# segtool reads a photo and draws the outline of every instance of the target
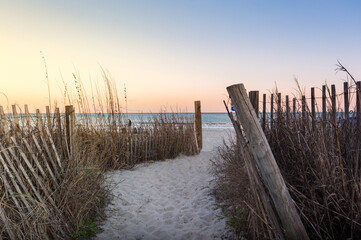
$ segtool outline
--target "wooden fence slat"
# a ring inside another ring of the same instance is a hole
[[[19,120],[17,112],[16,105],[12,105],[13,119],[14,119],[15,127],[16,130],[19,130],[20,128]]]
[[[4,224],[6,231],[8,234],[11,240],[16,240],[15,234],[13,232],[9,224],[8,219],[5,214],[5,211],[3,210],[1,204],[0,207],[0,217]],[[1,236],[0,237],[2,240]]]
[[[16,182],[14,177],[7,165],[5,161],[1,155],[0,156],[0,161],[4,168],[6,173],[9,175],[11,181],[17,192],[21,197],[22,200],[25,201],[28,211],[32,210],[31,209],[27,204],[20,188]],[[16,198],[14,192],[9,183],[7,180],[6,175],[4,172],[2,175],[2,180],[4,183],[5,188],[9,193],[9,194],[19,211],[23,216],[25,215],[22,208]],[[1,208],[1,204],[0,206]]]
[[[349,94],[348,82],[344,82],[344,115],[345,119],[349,120],[349,96],[348,92]]]
[[[285,232],[286,239],[308,239],[307,234],[298,214],[294,203],[289,193],[273,155],[272,151],[258,121],[243,84],[238,84],[227,87],[227,91],[232,99],[238,118],[239,118],[252,150],[255,159],[265,183],[266,186],[269,191],[279,217]]]
[[[0,155],[0,160],[4,165],[5,166],[9,165],[7,166],[10,168],[8,172],[10,178],[13,184],[19,195],[20,195],[23,202],[27,208],[30,213],[31,211],[31,209],[27,201],[24,197],[24,194],[30,196],[30,194],[25,186],[25,185],[14,166],[12,161],[7,153],[7,149],[5,149],[3,145],[0,142],[0,149],[2,149],[1,151],[5,158],[6,162],[6,164],[4,160]],[[20,185],[23,190],[20,190],[19,185]],[[16,178],[17,182],[15,182],[15,178]],[[11,168],[12,174],[10,171]]]
[[[296,121],[296,98],[293,98],[293,114]]]
[[[332,119],[334,125],[336,122],[336,112],[337,108],[336,103],[336,89],[334,84],[332,84],[331,87],[331,92],[332,108]]]
[[[45,195],[50,202],[51,204],[55,206],[55,203],[50,194],[48,189],[43,183],[43,181],[36,172],[33,167],[30,163],[27,157],[24,153],[14,137],[11,137],[12,142],[14,143],[17,148],[17,149],[28,168],[32,174],[43,191]],[[44,207],[46,207],[45,202],[44,203]],[[42,197],[41,199],[43,200]]]
[[[265,130],[266,124],[266,94],[263,94],[263,116],[262,129]]]
[[[302,103],[301,101],[302,105],[302,119],[305,120],[306,118],[306,102],[305,95],[302,95]]]
[[[47,120],[47,124],[49,129],[52,129],[52,123],[51,118],[50,107],[48,106],[46,106],[46,112]]]
[[[311,106],[312,122],[312,129],[315,130],[316,115],[315,106],[315,89],[313,86],[311,89]]]
[[[358,81],[356,84],[357,88],[356,86],[356,110],[357,122],[357,126],[358,130],[360,130],[361,124],[361,109],[360,105],[361,89],[361,81]]]
[[[57,152],[57,150],[53,141],[50,133],[48,128],[46,128],[46,131],[48,138],[49,141],[51,146],[52,146],[53,151],[58,164],[61,170],[62,167],[60,158]]]
[[[38,128],[39,134],[42,134],[42,121],[40,113],[40,110],[38,109],[36,109],[37,126]]]
[[[39,201],[40,202],[44,205],[43,207],[45,207],[45,204],[44,200],[42,198],[32,182],[31,179],[27,173],[27,172],[23,166],[21,162],[15,153],[12,148],[8,148],[8,150],[12,156],[15,160],[17,164],[17,165],[25,178],[28,184],[33,191],[33,192]]]
[[[57,180],[54,174],[52,169],[51,168],[41,147],[35,136],[36,135],[32,135],[33,141],[42,158],[44,164],[45,164],[47,171],[50,175],[52,179],[57,187],[59,186],[57,182]],[[54,170],[55,172],[55,169]]]
[[[271,119],[271,129],[273,129],[274,115],[273,117],[274,108],[274,104],[273,106],[274,102],[274,94],[271,94],[271,104],[270,102],[271,108],[271,114],[270,112],[271,116],[270,115]]]
[[[290,115],[289,117],[290,113],[289,98],[289,97],[290,96],[286,95],[286,119],[287,123],[289,123]]]
[[[322,114],[323,128],[325,129],[327,119],[327,115],[325,114],[327,114],[326,103],[326,85],[323,85],[322,88]]]
[[[30,112],[29,114],[28,106],[26,103],[24,106],[25,111],[26,125],[29,132],[31,129]]]
[[[5,134],[7,134],[9,130],[9,129],[7,121],[6,116],[5,114],[2,106],[0,106],[0,111],[1,123],[1,127],[3,130]]]

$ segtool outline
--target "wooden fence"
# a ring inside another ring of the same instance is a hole
[[[35,114],[30,114],[27,104],[24,108],[24,112],[18,112],[19,108],[15,105],[11,106],[12,113],[5,114],[4,108],[0,105],[0,224],[0,238],[21,239],[50,239],[67,238],[69,226],[60,221],[62,214],[59,209],[59,203],[54,200],[54,195],[64,180],[63,175],[64,164],[71,159],[75,159],[75,154],[92,149],[105,158],[104,152],[108,149],[109,161],[105,163],[104,169],[115,168],[132,165],[142,162],[176,157],[179,153],[190,154],[196,154],[200,152],[202,144],[201,137],[200,102],[197,102],[195,121],[184,121],[174,125],[174,120],[161,119],[150,128],[119,127],[113,128],[113,122],[107,122],[99,128],[84,124],[76,123],[74,106],[66,106],[64,115],[60,113],[60,109],[56,108],[54,113],[50,113],[50,108],[46,106],[46,113],[42,114],[38,108]],[[53,227],[51,232],[48,228],[49,224]],[[27,232],[23,229],[33,229]]]
[[[318,88],[312,87],[310,91],[310,97],[307,99],[305,93],[302,93],[301,98],[292,97],[292,102],[289,95],[286,95],[284,99],[281,93],[270,94],[270,100],[267,100],[267,94],[263,94],[263,98],[260,102],[259,95],[259,91],[249,91],[249,98],[255,110],[256,115],[260,117],[262,128],[265,129],[265,125],[268,123],[272,128],[278,113],[280,112],[284,113],[287,120],[296,115],[301,114],[303,118],[310,117],[313,128],[315,125],[315,121],[333,122],[339,118],[348,119],[353,117],[357,122],[357,126],[361,126],[361,109],[360,105],[361,87],[361,82],[359,81],[352,85],[350,87],[348,82],[344,82],[342,92],[338,94],[336,92],[336,86],[333,84],[330,89],[327,85],[322,85],[321,96],[317,97],[315,91]],[[355,108],[354,111],[350,111],[350,106],[352,102],[353,93],[356,97],[356,101],[354,103]],[[343,109],[340,108],[340,103],[340,96],[343,101]],[[259,105],[262,104],[262,114],[259,113]],[[321,107],[318,107],[317,100],[321,100]],[[339,114],[341,112],[344,114]]]

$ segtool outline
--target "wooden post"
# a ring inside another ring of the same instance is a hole
[[[271,94],[271,129],[273,129],[273,121],[274,121],[273,117],[274,105],[273,107],[274,98],[274,94]]]
[[[51,117],[50,108],[49,106],[46,106],[46,112],[47,120],[47,124],[49,131],[51,131],[52,127]]]
[[[296,98],[293,98],[293,113],[295,120],[296,118]]]
[[[74,109],[72,105],[68,105],[66,106],[65,107],[65,114],[66,132],[67,140],[69,152],[72,153],[74,148],[74,139],[75,121],[75,113]]]
[[[333,123],[336,123],[336,116],[337,118],[336,113],[336,92],[335,85],[333,84],[331,85],[331,89],[332,105],[332,117]]]
[[[20,129],[19,119],[18,116],[17,112],[16,105],[12,105],[13,116],[14,120],[15,126],[16,129]]]
[[[199,153],[202,148],[202,127],[201,110],[201,103],[200,101],[196,101],[194,102],[195,106],[195,129],[196,139],[198,147],[198,148]]]
[[[26,103],[24,106],[25,111],[26,123],[28,130],[32,129],[31,128],[30,115],[28,108],[28,106]]]
[[[313,86],[311,89],[311,106],[312,122],[312,129],[315,130],[316,113],[315,108],[315,89]]]
[[[348,82],[344,82],[344,116],[347,121],[349,120],[349,102],[348,93],[349,91],[348,86]]]
[[[265,130],[266,124],[266,94],[263,94],[263,119],[262,126],[263,130]]]
[[[360,131],[361,115],[360,103],[361,89],[361,83],[359,80],[356,85],[357,85],[356,96],[356,109],[357,123],[357,127]]]
[[[326,100],[326,85],[323,85],[322,88],[322,114],[323,128],[325,129],[327,117]]]
[[[42,134],[42,121],[40,113],[40,111],[41,110],[37,109],[36,110],[37,124],[39,133]]]
[[[1,127],[3,130],[5,134],[7,134],[9,130],[7,121],[6,116],[5,114],[2,106],[0,106],[0,111],[1,123]]]
[[[291,240],[296,239],[308,239],[307,234],[298,214],[294,203],[289,193],[274,157],[268,142],[252,107],[243,84],[238,84],[227,87],[227,90],[231,98],[238,117],[241,123],[248,140],[257,165],[266,186],[269,192],[282,225],[284,229],[286,238]]]
[[[304,121],[306,118],[306,102],[305,97],[306,96],[302,95],[302,117]]]
[[[286,95],[286,119],[288,124],[289,122],[289,116],[290,112],[289,101],[289,97],[290,96]]]
[[[253,107],[255,110],[257,117],[259,117],[259,91],[250,91],[249,93],[249,97]]]
[[[277,122],[280,123],[281,113],[282,113],[281,98],[281,93],[278,93],[277,96]]]

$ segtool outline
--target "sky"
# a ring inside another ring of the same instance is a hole
[[[250,0],[246,1],[178,0],[85,1],[54,1],[46,0],[8,1],[0,0],[0,105],[7,106],[28,104],[31,111],[49,104],[48,89],[44,60],[46,61],[52,104],[56,101],[59,106],[66,104],[63,96],[65,87],[76,97],[73,73],[80,77],[88,94],[95,88],[103,90],[102,68],[109,72],[109,76],[116,83],[122,106],[130,112],[158,112],[162,109],[193,112],[195,100],[201,100],[203,112],[225,112],[222,100],[227,100],[226,86],[243,82],[247,90],[258,90],[262,93],[269,93],[277,87],[283,95],[295,93],[296,85],[293,79],[297,78],[308,96],[311,87],[321,87],[323,83],[334,84],[340,91],[347,76],[343,73],[335,71],[338,59],[352,73],[357,80],[361,80],[361,1],[294,1],[276,0],[270,1]],[[127,104],[125,104],[124,87],[127,94]],[[315,95],[322,95],[318,89]]]

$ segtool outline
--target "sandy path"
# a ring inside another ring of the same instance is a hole
[[[110,185],[114,196],[111,203],[106,208],[107,219],[101,227],[105,230],[98,235],[96,239],[221,239],[226,232],[226,220],[223,216],[221,210],[217,209],[215,201],[210,192],[213,185],[212,181],[213,177],[209,172],[211,164],[210,160],[215,153],[217,146],[221,145],[223,137],[227,138],[229,130],[221,129],[203,129],[203,150],[199,155],[190,157],[181,156],[172,160],[139,165],[131,170],[114,171],[107,174],[107,185]]]

